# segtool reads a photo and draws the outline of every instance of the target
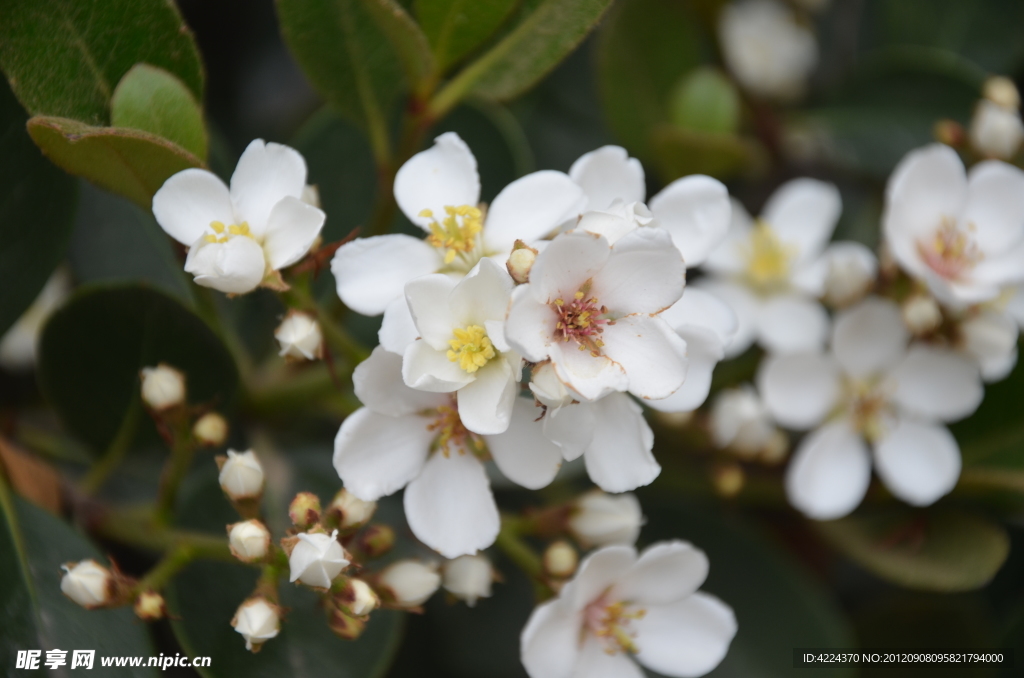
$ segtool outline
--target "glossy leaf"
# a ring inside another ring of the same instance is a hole
[[[163,0],[10,0],[4,3],[4,17],[0,25],[0,65],[21,102],[31,114],[71,118],[94,126],[108,123],[110,100],[119,81],[137,63],[146,63],[166,70],[180,78],[198,101],[203,96],[203,75],[201,62],[190,32],[183,22],[173,3]]]
[[[182,81],[167,71],[147,64],[137,64],[122,78],[114,92],[111,102],[111,124],[115,127],[130,128],[152,133],[176,144],[201,159],[206,159],[208,142],[200,105]]]
[[[390,43],[404,69],[406,76],[413,87],[424,82],[432,75],[435,68],[435,62],[427,39],[420,27],[398,0],[362,0],[366,9],[376,21],[378,26]]]
[[[98,452],[103,451],[112,441],[139,389],[139,370],[163,361],[184,372],[187,378],[189,403],[210,403],[222,408],[229,404],[237,381],[236,369],[227,350],[205,323],[175,300],[162,293],[146,287],[111,285],[83,287],[49,320],[40,339],[39,381],[45,396],[69,429]]]
[[[146,209],[150,208],[153,195],[171,175],[188,168],[202,166],[202,161],[190,152],[171,142],[150,133],[131,129],[108,127],[93,127],[67,118],[35,117],[28,121],[29,134],[50,160],[69,173],[84,177],[99,186],[124,196]]]
[[[478,47],[499,28],[517,5],[516,0],[416,0],[415,5],[417,17],[429,41],[439,68],[442,72]]]

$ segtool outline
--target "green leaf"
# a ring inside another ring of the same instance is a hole
[[[198,101],[203,96],[203,75],[201,62],[190,32],[184,24],[173,3],[166,0],[8,0],[4,5],[4,17],[0,25],[0,65],[20,101],[31,114],[70,118],[96,126],[108,123],[109,103],[118,82],[135,64],[143,62],[166,70],[180,78]]]
[[[186,374],[190,404],[210,403],[222,408],[229,404],[237,382],[237,373],[229,352],[202,320],[165,294],[144,287],[112,285],[83,287],[47,323],[40,339],[39,381],[45,396],[68,428],[97,451],[104,451],[113,439],[139,389],[139,370],[165,361]]]
[[[100,657],[123,656],[151,656],[155,654],[145,626],[135,618],[130,608],[103,610],[84,610],[60,592],[61,564],[91,558],[103,564],[107,564],[96,548],[67,524],[26,501],[10,495],[0,478],[0,576],[0,628],[4,629],[0,644],[0,665],[13,672],[18,650],[42,650],[57,649],[68,651],[64,669],[69,674],[73,650],[96,650],[93,668],[97,675],[105,675],[100,663]],[[134,676],[156,676],[156,670],[148,668],[121,668],[117,675]],[[52,672],[41,667],[37,675],[48,675]],[[19,675],[33,675],[26,672],[14,672]]]
[[[28,120],[29,134],[50,160],[69,173],[84,177],[99,186],[124,196],[146,209],[150,208],[153,195],[171,175],[183,170],[204,165],[200,159],[181,147],[160,137],[138,130],[107,127],[93,127],[70,119],[38,116]]]
[[[442,72],[478,47],[497,30],[517,5],[517,0],[415,0],[416,14],[429,41],[438,64],[438,70]]]
[[[426,37],[418,24],[409,16],[404,7],[395,0],[362,0],[365,7],[376,21],[378,26],[390,42],[404,70],[410,84],[414,87],[425,84],[433,74],[435,67],[435,61]]]
[[[75,203],[75,182],[45,159],[32,142],[25,130],[26,116],[5,84],[0,83],[0,156],[4,159],[0,166],[0,291],[0,337],[32,303],[64,255],[71,232]]]
[[[738,131],[740,115],[740,98],[735,86],[726,76],[716,69],[704,67],[696,69],[679,82],[674,92],[671,103],[672,121],[675,125],[691,131],[734,134]]]
[[[120,80],[111,100],[111,124],[115,127],[130,128],[152,133],[173,142],[201,159],[206,160],[208,143],[200,105],[181,80],[165,70],[146,64],[137,64]]]
[[[741,170],[767,163],[763,149],[755,143],[730,133],[693,131],[669,125],[658,125],[652,130],[651,137],[656,161],[665,182],[692,174],[705,174],[721,178],[730,177]]]
[[[1009,552],[1009,538],[1003,528],[980,515],[950,508],[938,507],[925,512],[899,508],[864,510],[846,518],[817,524],[820,533],[834,546],[865,568],[883,579],[911,588],[944,592],[969,591],[986,585],[1001,567]]]

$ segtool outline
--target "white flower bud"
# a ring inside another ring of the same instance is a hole
[[[365,581],[353,578],[348,581],[346,588],[339,597],[339,602],[344,605],[353,616],[362,617],[368,614],[380,605],[380,599],[370,586]]]
[[[247,600],[238,608],[231,624],[235,631],[242,635],[246,642],[246,649],[254,652],[258,651],[264,642],[278,635],[280,627],[280,615],[279,608],[262,597],[255,597]]]
[[[583,546],[601,546],[615,544],[633,545],[638,537],[640,529],[644,521],[639,502],[633,494],[609,495],[597,489],[584,495],[577,500],[574,511],[569,520],[570,529]]]
[[[261,521],[254,519],[236,523],[228,526],[229,546],[232,553],[235,557],[244,562],[256,562],[266,557],[270,544],[270,532]]]
[[[478,599],[490,597],[494,574],[491,563],[485,555],[464,555],[446,562],[443,567],[443,587],[456,597],[466,602],[468,606],[473,607]]]
[[[144,621],[154,621],[164,618],[167,614],[167,610],[165,601],[162,595],[154,591],[143,591],[137,598],[134,604],[133,609],[138,618]]]
[[[256,498],[262,495],[264,483],[264,473],[262,467],[252,450],[240,453],[233,450],[228,450],[226,459],[221,466],[219,477],[219,482],[221,487],[231,500],[238,500]],[[224,459],[218,456],[218,460]]]
[[[982,377],[987,381],[994,381],[1004,378],[1016,363],[1014,359],[1019,331],[1017,323],[1007,314],[986,310],[959,323],[959,347],[975,359],[981,369]]]
[[[517,284],[526,284],[529,280],[529,275],[538,253],[536,249],[528,246],[521,240],[516,240],[511,253],[506,263],[506,267],[510,275]]]
[[[434,567],[415,560],[403,560],[394,563],[381,572],[379,581],[382,587],[387,589],[396,604],[405,607],[415,607],[421,605],[440,587],[441,578]]]
[[[729,448],[744,457],[753,457],[775,442],[776,429],[765,406],[752,387],[745,386],[740,388],[725,389],[718,394],[712,407],[710,419],[710,427],[713,441],[718,448]]]
[[[112,573],[106,568],[100,565],[94,560],[89,559],[75,563],[71,563],[61,566],[65,572],[61,580],[61,591],[72,600],[83,607],[89,609],[102,607],[111,602],[114,596],[115,583]]]
[[[929,295],[916,294],[904,301],[901,311],[904,322],[910,331],[916,335],[926,334],[937,328],[942,323],[942,312],[936,300]]]
[[[566,541],[560,540],[551,544],[545,551],[543,557],[544,568],[551,576],[564,579],[570,577],[576,570],[579,558],[576,549]]]
[[[279,356],[299,360],[314,360],[321,358],[322,342],[322,334],[318,322],[311,316],[305,313],[292,311],[288,315],[275,331],[275,336],[280,346]]]
[[[160,411],[183,404],[186,397],[185,377],[180,371],[161,362],[157,367],[147,367],[142,369],[140,374],[142,382],[141,389],[143,401],[154,410]]]
[[[350,562],[346,557],[345,551],[337,540],[337,529],[329,535],[321,533],[302,533],[297,535],[298,540],[295,544],[289,557],[290,573],[290,582],[296,581],[314,587],[326,589],[330,587],[333,580]]]
[[[193,435],[199,443],[205,446],[213,447],[222,445],[226,439],[228,431],[228,425],[224,417],[215,412],[209,412],[198,419],[193,426]]]
[[[371,501],[365,501],[360,499],[346,489],[342,489],[335,496],[327,510],[328,516],[335,521],[340,529],[347,530],[362,526],[369,522],[376,510],[378,503]]]
[[[537,400],[549,408],[556,410],[573,402],[573,394],[569,391],[558,377],[553,366],[550,362],[545,362],[535,366],[532,370],[529,388]]]
[[[1010,79],[1004,76],[995,76],[987,79],[983,87],[983,96],[990,101],[999,106],[1010,109],[1018,109],[1020,106],[1020,96],[1017,88],[1014,82]]]
[[[877,260],[869,249],[859,243],[844,242],[832,244],[826,253],[828,268],[825,284],[824,300],[830,304],[838,307],[847,306],[861,299],[873,285],[877,272]]]
[[[1009,108],[998,105],[984,98],[976,106],[969,129],[969,137],[971,144],[976,151],[984,156],[1008,160],[1015,156],[1024,138],[1024,123],[1017,108]]]

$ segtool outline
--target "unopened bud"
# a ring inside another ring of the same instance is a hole
[[[326,520],[343,531],[348,531],[356,529],[366,524],[373,516],[377,507],[377,503],[372,501],[365,501],[360,499],[346,489],[342,489],[335,496],[328,507],[326,513]]]
[[[227,450],[227,457],[217,457],[217,462],[220,468],[219,481],[221,487],[230,499],[237,501],[247,499],[255,499],[262,495],[264,483],[264,473],[262,467],[252,450],[240,453],[233,450]]]
[[[366,619],[351,614],[339,606],[331,606],[328,617],[328,626],[333,633],[344,640],[355,640],[359,638],[365,629],[366,623]]]
[[[904,322],[910,331],[916,335],[925,335],[938,328],[942,321],[942,313],[940,307],[933,297],[923,294],[915,294],[903,302],[901,311]]]
[[[161,619],[165,617],[167,613],[165,600],[159,593],[152,591],[143,591],[137,598],[134,604],[134,611],[137,617],[144,621],[153,621]]]
[[[292,310],[275,331],[275,336],[280,346],[280,356],[296,360],[314,360],[321,358],[322,348],[322,333],[318,323],[311,315]]]
[[[61,580],[61,591],[79,605],[87,609],[101,608],[110,604],[116,599],[117,587],[114,576],[108,569],[100,565],[94,560],[89,559],[74,563],[69,563],[61,566],[65,572]]]
[[[745,482],[745,475],[741,466],[737,463],[728,463],[715,466],[712,472],[712,479],[715,490],[721,496],[725,498],[731,498],[737,495],[742,489]]]
[[[933,134],[935,139],[939,142],[954,148],[958,148],[963,145],[966,139],[966,133],[962,125],[954,120],[947,119],[943,119],[936,122],[933,128]]]
[[[364,529],[359,535],[356,542],[357,548],[369,558],[373,558],[378,557],[390,551],[395,542],[395,534],[393,528],[385,524],[371,524]]]
[[[528,246],[521,240],[516,240],[506,264],[507,269],[510,275],[517,284],[526,284],[529,280],[529,275],[538,254],[537,250]]]
[[[543,557],[544,569],[553,577],[564,579],[573,575],[578,565],[578,555],[576,549],[563,539],[551,544],[545,551]]]
[[[639,502],[633,494],[628,493],[612,496],[597,489],[584,495],[576,501],[573,512],[569,519],[569,528],[580,543],[586,547],[618,544],[633,545],[638,537],[640,529],[644,521]]]
[[[337,538],[337,530],[329,535],[321,533],[304,533],[297,535],[297,541],[289,554],[290,582],[298,581],[314,588],[330,589],[331,583],[350,562]]]
[[[270,545],[270,532],[261,521],[253,519],[229,525],[227,528],[231,553],[242,562],[250,563],[263,560],[267,555]]]
[[[1020,106],[1020,97],[1019,92],[1014,82],[1010,79],[1004,76],[994,76],[987,79],[983,87],[983,96],[990,101],[1002,107],[1012,109],[1018,109]]]
[[[443,587],[454,596],[466,602],[469,607],[473,607],[478,599],[490,597],[494,574],[493,568],[488,558],[480,554],[475,555],[464,555],[446,562],[443,567]]]
[[[156,411],[161,411],[184,404],[186,397],[185,377],[180,371],[161,362],[157,367],[147,367],[142,369],[140,373],[142,398],[146,405]]]
[[[427,601],[440,586],[441,580],[436,567],[414,560],[402,560],[394,563],[383,570],[379,577],[379,582],[390,603],[403,607],[416,607]]]
[[[245,600],[237,610],[231,624],[235,631],[242,635],[246,642],[246,649],[255,653],[259,651],[264,642],[278,635],[280,628],[280,608],[261,596]]]
[[[380,606],[380,598],[367,583],[360,579],[350,578],[340,592],[334,596],[335,602],[353,617],[365,617],[373,610]]]
[[[198,418],[193,427],[193,436],[202,446],[215,447],[222,445],[226,441],[228,430],[228,425],[224,417],[215,412],[210,412]]]
[[[300,529],[307,530],[319,522],[320,520],[321,505],[320,500],[316,495],[310,492],[300,492],[295,496],[290,505],[288,513],[293,524]]]
[[[826,252],[828,271],[825,282],[824,300],[831,305],[837,307],[847,306],[859,300],[867,293],[874,283],[878,269],[877,260],[869,248],[857,242],[839,242],[831,245]]]
[[[1009,108],[998,105],[984,98],[976,104],[969,130],[969,135],[972,147],[982,156],[1007,160],[1012,159],[1017,153],[1024,138],[1024,122],[1022,122],[1019,110],[1015,107]]]

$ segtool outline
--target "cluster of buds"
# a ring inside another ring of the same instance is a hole
[[[170,435],[163,427],[170,424],[186,423],[193,414],[188,407],[186,377],[181,371],[165,363],[160,363],[155,366],[145,367],[140,371],[141,391],[142,401],[158,423],[163,434]],[[215,412],[206,412],[197,418],[192,426],[192,435],[196,443],[202,446],[213,447],[223,445],[227,438],[228,425],[223,416]]]

